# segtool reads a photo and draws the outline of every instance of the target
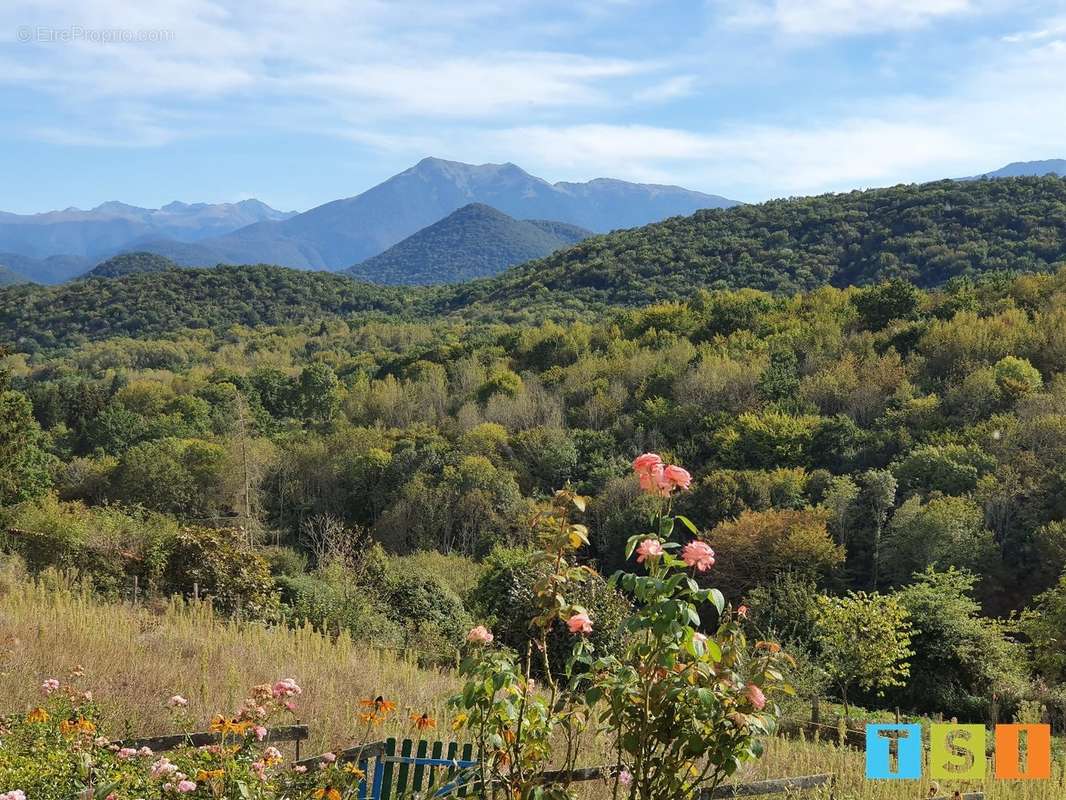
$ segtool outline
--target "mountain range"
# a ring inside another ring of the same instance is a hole
[[[543,257],[593,235],[591,231],[572,224],[542,220],[517,220],[488,205],[472,203],[453,212],[443,219],[417,232],[381,253],[344,271],[364,281],[388,284],[422,284],[455,283],[498,274],[510,266]]]
[[[58,286],[11,286],[0,290],[0,344],[29,352],[115,336],[159,337],[180,328],[208,328],[222,332],[232,325],[315,324],[356,314],[388,314],[413,319],[452,314],[507,322],[599,316],[613,308],[630,308],[660,301],[670,303],[656,311],[656,326],[665,336],[688,320],[676,303],[714,304],[714,330],[725,335],[776,296],[788,315],[787,296],[825,286],[863,286],[899,278],[927,288],[953,283],[962,309],[981,309],[984,281],[1001,281],[1004,273],[1058,272],[1058,277],[1033,278],[1041,283],[1066,277],[1066,178],[1047,176],[968,181],[951,180],[783,200],[703,211],[638,228],[594,236],[544,258],[519,265],[496,276],[447,286],[389,286],[354,280],[349,275],[257,265],[175,270],[152,255],[133,254],[99,269],[119,277],[74,281]],[[476,206],[459,216],[495,219],[495,215]],[[904,331],[892,346],[910,348],[915,331]],[[744,290],[704,295],[701,290]]]
[[[729,207],[737,203],[725,198],[676,187],[602,179],[579,183],[549,183],[510,163],[474,165],[429,158],[354,197],[333,201],[299,214],[277,211],[257,201],[217,205],[172,203],[160,209],[145,209],[110,202],[89,211],[75,209],[31,215],[0,214],[0,252],[35,260],[17,265],[1,262],[37,281],[58,282],[85,272],[97,262],[123,251],[151,251],[186,266],[213,266],[219,263],[268,263],[303,269],[344,269],[376,255],[469,203],[483,203],[517,219],[539,219],[579,226],[595,232],[632,227],[705,208]],[[59,255],[78,260],[68,271],[35,262]]]
[[[115,201],[107,202],[89,210],[70,208],[38,214],[22,215],[0,212],[0,264],[13,268],[36,280],[51,282],[70,278],[102,259],[122,250],[139,249],[139,242],[155,240],[192,242],[230,232],[257,222],[285,220],[295,213],[278,211],[257,200],[251,199],[233,203],[214,204],[173,202],[157,209],[142,208]],[[8,254],[26,259],[22,269],[9,262]],[[68,259],[67,263],[47,261],[58,256]]]

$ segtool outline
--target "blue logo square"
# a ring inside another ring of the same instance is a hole
[[[920,724],[867,724],[866,729],[866,779],[871,780],[917,780],[921,778],[922,768],[922,729]]]

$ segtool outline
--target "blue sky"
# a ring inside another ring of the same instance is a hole
[[[278,208],[302,210],[332,199],[354,195],[428,155],[476,163],[511,161],[550,181],[608,177],[677,184],[746,201],[972,174],[1018,160],[1066,157],[1066,3],[989,0],[589,0],[466,0],[166,0],[136,4],[123,0],[7,0],[0,8],[0,209],[25,213],[69,206],[90,207],[112,198],[152,207],[174,200],[222,202],[255,196]]]

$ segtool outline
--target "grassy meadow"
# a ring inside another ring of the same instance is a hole
[[[446,698],[458,688],[458,679],[446,669],[428,670],[397,654],[368,647],[345,634],[329,638],[309,628],[291,629],[236,622],[215,615],[207,604],[175,600],[148,606],[105,603],[53,572],[34,581],[10,566],[0,574],[0,673],[6,689],[2,712],[18,711],[39,703],[38,685],[49,676],[65,677],[78,665],[85,671],[78,685],[95,693],[112,735],[174,733],[174,718],[164,706],[165,698],[178,692],[190,700],[190,727],[203,730],[213,714],[237,706],[251,685],[293,675],[305,688],[298,715],[311,728],[307,754],[347,746],[363,734],[355,721],[359,699],[380,694],[399,703],[399,712],[378,731],[382,735],[412,735],[408,714],[425,711],[438,720],[437,736],[448,738]],[[745,768],[741,781],[832,772],[839,777],[834,791],[807,792],[802,797],[841,800],[905,800],[929,797],[930,783],[869,783],[864,780],[863,752],[816,741],[775,737],[768,742],[765,757]],[[941,788],[941,794],[955,790],[984,791],[988,800],[1055,800],[1066,796],[1066,771],[1059,760],[1052,781],[1014,782],[989,780]],[[594,781],[581,787],[582,797],[609,797],[608,786]],[[588,742],[588,764],[601,762],[595,742]]]

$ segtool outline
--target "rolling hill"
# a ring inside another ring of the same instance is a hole
[[[592,235],[590,231],[568,224],[549,221],[519,221],[487,205],[475,203],[461,208],[439,221],[405,239],[384,252],[348,269],[346,273],[366,281],[388,284],[425,284],[454,283],[498,274],[510,266],[545,256]]]
[[[103,261],[82,277],[89,278],[111,278],[140,273],[160,272],[170,269],[178,268],[177,264],[165,257],[150,252],[138,251],[139,252],[124,253]]]
[[[457,287],[451,301],[455,309],[476,301],[527,309],[531,298],[565,297],[570,301],[634,305],[658,298],[688,298],[696,288],[753,288],[786,294],[825,285],[846,286],[903,278],[925,287],[994,270],[1038,271],[1066,262],[1066,178],[1034,177],[966,182],[946,181],[792,199],[699,212],[690,216],[592,238],[544,259],[522,265],[495,278]]]
[[[16,271],[6,266],[0,265],[0,287],[13,285],[30,282],[27,278]]]
[[[188,265],[208,266],[217,263],[271,263],[303,269],[342,269],[366,260],[470,203],[484,203],[515,218],[556,220],[599,232],[632,227],[705,208],[735,206],[735,201],[678,187],[630,183],[602,178],[584,183],[549,183],[512,164],[471,165],[428,157],[407,170],[354,197],[329,202],[286,220],[259,222],[223,236],[201,240],[196,244],[206,249],[189,258],[178,257],[155,244],[138,248],[160,253]]]

